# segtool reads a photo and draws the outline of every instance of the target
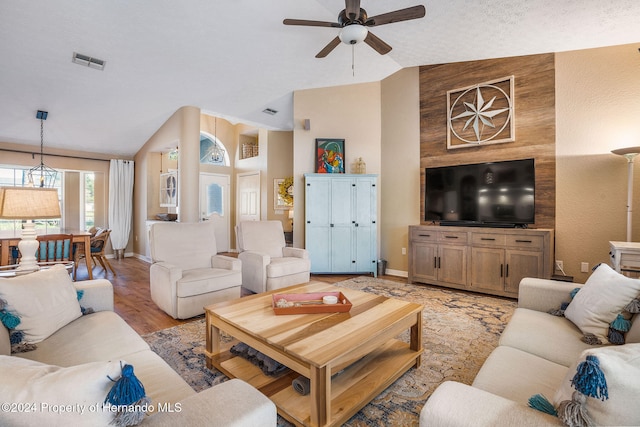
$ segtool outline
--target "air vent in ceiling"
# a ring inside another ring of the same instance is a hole
[[[262,112],[270,115],[274,115],[278,113],[278,111],[274,109],[270,108],[267,108],[262,111]]]
[[[72,62],[80,65],[99,70],[103,70],[106,64],[106,61],[75,52],[73,53]]]

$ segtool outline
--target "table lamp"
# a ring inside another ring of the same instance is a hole
[[[31,220],[38,219],[52,219],[61,217],[60,207],[57,188],[8,187],[0,187],[0,219],[26,220],[18,246],[21,256],[16,272],[23,273],[39,270],[35,254],[39,246],[36,236],[35,225]]]

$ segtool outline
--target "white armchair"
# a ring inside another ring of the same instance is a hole
[[[149,239],[152,262],[150,269],[150,288],[152,300],[169,315],[177,319],[187,319],[204,313],[204,307],[211,304],[240,297],[242,280],[241,261],[232,257],[217,255],[214,227],[212,222],[192,223],[182,223],[167,222],[153,224],[149,232]]]
[[[305,249],[286,247],[285,240],[281,221],[246,221],[236,225],[236,233],[238,249],[240,251],[239,258],[242,262],[242,285],[253,292],[259,293],[292,285],[309,282],[310,272],[310,262],[308,253]]]

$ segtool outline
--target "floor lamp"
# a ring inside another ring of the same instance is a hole
[[[627,206],[627,214],[626,237],[627,242],[632,242],[632,212],[633,190],[633,163],[635,158],[640,152],[640,147],[629,147],[620,149],[612,150],[612,153],[623,156],[627,159],[628,169],[628,183]]]
[[[10,187],[0,187],[0,219],[25,220],[20,241],[18,245],[21,255],[16,273],[28,273],[39,269],[35,255],[39,245],[33,219],[52,219],[61,217],[60,207],[57,188]]]

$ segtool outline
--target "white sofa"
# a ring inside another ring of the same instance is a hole
[[[531,397],[538,394],[544,395],[551,403],[560,388],[569,386],[571,376],[575,374],[578,361],[585,350],[594,351],[606,350],[617,351],[627,348],[637,354],[640,361],[640,344],[633,344],[640,342],[640,321],[635,321],[626,335],[626,344],[619,346],[593,346],[582,342],[583,332],[565,317],[552,315],[547,312],[560,308],[562,303],[571,300],[569,295],[573,289],[585,285],[541,279],[526,278],[521,281],[517,308],[500,338],[499,345],[488,357],[471,385],[450,381],[442,383],[429,398],[421,411],[420,427],[449,426],[550,426],[565,425],[559,418],[529,407],[528,402]],[[609,388],[617,387],[610,378]],[[639,368],[637,359],[633,370]]]
[[[74,282],[75,287],[83,292],[79,306],[92,308],[95,312],[81,316],[62,327],[38,344],[35,350],[9,356],[11,350],[9,330],[0,324],[0,370],[5,376],[0,383],[0,392],[6,401],[8,391],[6,387],[11,375],[18,375],[20,367],[15,370],[2,369],[3,360],[7,366],[17,361],[27,363],[31,360],[61,367],[75,367],[100,361],[124,361],[134,367],[134,373],[144,386],[154,411],[145,418],[141,425],[148,426],[191,426],[204,425],[227,426],[275,426],[277,422],[276,406],[259,391],[241,380],[229,380],[204,391],[197,393],[150,348],[144,340],[113,311],[113,287],[107,279]],[[14,415],[0,411],[0,425],[8,426],[21,425],[81,425],[76,422],[69,422],[57,419],[64,416],[53,413],[44,423],[35,414],[23,413],[18,420],[9,416]],[[27,399],[38,391],[30,387],[36,383],[24,382],[23,396]],[[63,398],[70,390],[61,385],[56,392]],[[80,424],[95,425],[80,418]],[[70,388],[85,387],[74,383]],[[3,288],[0,282],[0,293]]]
[[[213,222],[188,223],[164,222],[152,224],[149,235],[152,263],[150,267],[150,289],[152,300],[169,315],[177,319],[187,319],[204,313],[204,307],[219,302],[241,297],[242,272],[240,260],[232,257],[218,255]]]

